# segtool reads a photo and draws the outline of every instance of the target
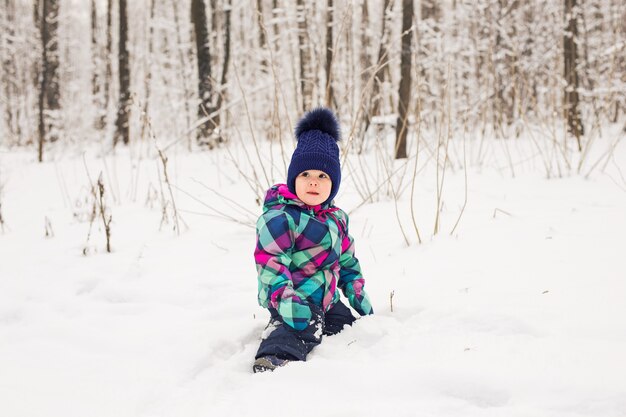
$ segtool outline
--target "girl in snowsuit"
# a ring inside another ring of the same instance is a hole
[[[340,300],[339,288],[359,315],[373,314],[373,310],[365,290],[360,265],[354,254],[354,242],[348,231],[348,215],[332,203],[341,182],[338,141],[340,130],[334,114],[329,109],[319,108],[308,113],[299,121],[295,132],[298,142],[288,168],[287,183],[274,185],[267,192],[262,213],[257,223],[257,244],[254,252],[258,275],[258,300],[260,305],[268,309],[271,315],[269,328],[272,332],[261,342],[253,368],[255,373],[273,369],[294,360],[305,361],[308,353],[321,342],[322,335],[332,335],[341,331],[345,325],[351,325],[355,320],[350,310]]]

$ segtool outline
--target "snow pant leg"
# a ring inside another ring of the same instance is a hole
[[[269,355],[274,355],[283,359],[305,361],[307,355],[316,346],[320,344],[322,337],[322,331],[324,324],[324,318],[320,311],[312,307],[312,319],[308,327],[301,331],[295,330],[283,322],[276,310],[270,309],[272,316],[272,320],[276,328],[261,342],[255,358],[258,358]]]
[[[351,325],[356,320],[349,308],[340,301],[338,301],[325,315],[324,335],[333,335],[338,333],[343,329],[345,325]]]

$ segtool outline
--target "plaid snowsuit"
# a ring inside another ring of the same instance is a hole
[[[341,311],[342,321],[349,325],[354,320],[349,311],[340,301],[339,288],[347,298],[351,306],[361,315],[373,314],[373,310],[364,288],[364,281],[358,260],[354,254],[354,242],[348,231],[348,215],[340,209],[329,205],[312,207],[306,205],[290,192],[285,184],[277,184],[267,191],[264,206],[264,212],[257,221],[257,245],[254,253],[258,276],[258,300],[260,305],[270,310],[274,321],[278,320],[292,328],[285,330],[306,331],[315,323],[325,323],[324,317],[332,310],[335,314]]]

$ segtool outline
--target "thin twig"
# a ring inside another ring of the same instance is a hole
[[[418,240],[418,244],[422,244],[422,241],[417,224],[415,213],[414,202],[415,186],[417,174],[417,170],[419,153],[419,148],[421,137],[421,119],[419,111],[421,99],[418,93],[416,117],[417,115],[417,126],[416,149],[415,160],[413,174],[411,182],[410,204],[411,216],[415,232]],[[418,80],[418,86],[419,84],[419,78]]]
[[[464,133],[463,138],[463,150],[464,172],[464,183],[465,187],[464,198],[464,202],[456,222],[449,235],[453,235],[461,219],[467,204],[468,198],[467,164],[466,155],[466,138]]]
[[[191,178],[192,180],[206,189],[212,192],[217,195],[224,200],[231,203],[237,207],[238,207],[247,213],[253,216],[253,217],[257,215],[257,214],[248,209],[247,208],[228,197],[222,194],[210,187],[195,179],[196,178]]]
[[[383,153],[383,164],[385,168],[387,174],[387,178],[386,180],[388,184],[394,199],[394,205],[396,217],[399,227],[404,239],[407,246],[410,246],[410,242],[406,234],[402,225],[402,222],[400,218],[398,207],[398,200],[399,198],[393,186],[391,170],[386,163],[386,159]],[[402,167],[406,167],[409,161],[405,158]],[[381,146],[378,144],[377,142],[377,146]]]
[[[245,225],[249,225],[249,223],[239,220],[221,211],[216,209],[184,190],[176,186],[172,186],[186,195],[214,212],[218,214],[224,219],[240,224]]]
[[[144,114],[147,124],[149,133],[154,143],[154,145],[157,150],[160,159],[162,164],[164,179],[168,188],[169,193],[173,211],[174,229],[179,237],[180,233],[180,226],[179,219],[187,226],[178,213],[175,200],[172,189],[172,185],[170,181],[167,169],[167,165],[168,159],[164,152],[160,148],[153,130],[151,120],[148,114]],[[166,209],[164,198],[163,200],[164,204],[163,208],[165,217]],[[162,219],[161,226],[163,223],[163,217]]]
[[[234,69],[234,73],[243,99],[244,105],[252,139],[256,152],[259,162],[261,162],[261,167],[266,180],[266,184],[269,188],[270,184],[270,180],[268,176],[264,166],[261,160],[260,152],[258,143],[254,132],[255,132],[252,122],[245,93],[241,84],[241,81],[239,77],[237,66],[233,64]]]
[[[444,97],[448,97],[448,111],[443,116],[447,116],[447,127],[445,147],[445,153],[443,163],[441,170],[441,179],[439,174],[440,170],[439,165],[439,156],[441,145],[441,133],[443,129],[442,127],[438,136],[437,159],[437,166],[436,170],[437,174],[437,179],[436,202],[437,204],[435,216],[435,222],[433,234],[434,235],[438,234],[440,221],[440,212],[442,208],[442,203],[443,189],[448,159],[448,148],[450,140],[450,135],[451,127],[450,129],[451,120],[450,97],[448,87],[450,80],[450,63],[448,63],[448,71],[447,80],[444,89]]]
[[[168,158],[158,147],[155,139],[155,145],[157,148],[158,154],[162,163],[164,177],[170,196],[172,206],[173,210],[173,216],[175,225],[174,228],[177,234],[180,235],[180,226],[178,221],[179,217],[176,207],[175,201],[172,189],[172,185],[169,179],[167,170],[167,166]]]
[[[99,176],[97,186],[98,184],[99,206],[99,210],[104,226],[105,230],[106,242],[106,249],[109,254],[111,251],[111,247],[110,243],[111,233],[110,225],[112,220],[112,215],[109,215],[107,219],[105,212],[106,208],[104,204],[104,196],[105,190],[103,182],[102,171]]]
[[[513,215],[505,211],[498,208],[495,208],[493,214],[493,218],[496,218],[496,213],[499,212],[504,214],[508,216],[512,216]]]

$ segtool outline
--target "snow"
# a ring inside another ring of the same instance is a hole
[[[351,228],[376,314],[325,340],[304,363],[293,363],[273,373],[253,374],[250,367],[269,316],[256,302],[256,277],[252,254],[254,242],[253,216],[227,203],[201,184],[212,188],[258,214],[255,195],[227,161],[223,150],[192,154],[172,151],[168,168],[175,185],[176,203],[187,226],[178,237],[169,223],[160,230],[161,208],[158,198],[145,199],[158,188],[157,161],[123,150],[102,159],[96,153],[57,155],[52,162],[34,163],[34,152],[0,151],[0,201],[6,229],[0,232],[0,414],[4,416],[273,416],[277,415],[330,416],[626,416],[626,292],[624,244],[626,233],[626,192],[618,168],[626,168],[626,146],[617,146],[612,174],[597,169],[589,178],[574,174],[548,180],[537,169],[515,173],[475,166],[468,168],[468,202],[454,235],[449,234],[459,215],[464,195],[464,171],[446,172],[441,232],[433,237],[435,173],[426,169],[417,177],[415,207],[423,243],[418,246],[410,215],[409,190],[399,198],[399,216],[411,245],[407,247],[397,222],[393,200],[385,199],[362,206],[351,175],[346,175],[337,203],[350,211]],[[112,253],[106,253],[102,228],[97,221],[88,243],[89,186],[85,165],[93,182],[103,170],[112,223]],[[226,211],[247,225],[196,213],[216,214],[207,206]],[[45,238],[44,218],[49,218],[55,236]]]

